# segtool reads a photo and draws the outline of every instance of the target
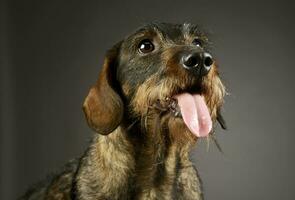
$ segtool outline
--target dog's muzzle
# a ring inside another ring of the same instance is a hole
[[[209,53],[205,52],[186,52],[181,55],[180,64],[186,69],[195,74],[200,76],[204,76],[208,74],[213,64],[213,60],[211,55]]]

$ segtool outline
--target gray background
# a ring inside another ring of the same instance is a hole
[[[86,147],[92,134],[85,122],[81,109],[82,102],[90,86],[96,79],[105,51],[117,41],[140,25],[153,20],[169,22],[189,22],[200,23],[212,32],[223,78],[229,93],[223,110],[229,127],[228,131],[217,130],[217,136],[225,155],[218,152],[217,148],[212,144],[206,152],[206,141],[200,141],[192,156],[199,170],[203,180],[205,196],[208,200],[222,199],[226,200],[263,199],[295,199],[295,169],[294,155],[295,151],[294,92],[294,37],[295,33],[294,22],[294,3],[285,1],[216,1],[207,0],[181,1],[106,1],[34,1],[1,1],[0,11],[1,21],[0,53],[1,57],[1,139],[0,200],[14,199],[25,191],[29,185],[41,179],[49,172],[56,169],[68,160],[81,154]]]

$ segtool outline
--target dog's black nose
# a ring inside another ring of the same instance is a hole
[[[209,53],[205,52],[200,52],[202,53],[190,53],[182,56],[181,61],[181,65],[182,63],[183,67],[191,71],[193,71],[200,72],[198,73],[202,76],[207,75],[211,68],[213,63],[213,61],[212,57]]]

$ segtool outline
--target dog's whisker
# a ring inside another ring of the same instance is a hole
[[[168,108],[164,106],[158,101],[155,102],[157,103],[155,103],[151,106],[148,107],[150,108],[154,108],[161,111],[167,111],[168,109]]]
[[[211,140],[217,148],[220,153],[224,154],[224,150],[223,152],[222,148],[217,139],[214,135],[210,134],[211,135],[208,135],[206,139],[207,143],[207,147],[206,148],[207,152],[209,151],[210,143]]]
[[[210,136],[209,134],[206,138],[206,151],[209,152],[210,146]]]
[[[164,163],[164,161],[160,161],[162,162],[153,163],[154,166],[156,166]]]
[[[214,143],[219,151],[220,153],[224,154],[224,151],[223,151],[221,146],[213,134],[211,137],[211,138]]]
[[[136,118],[138,119],[134,119],[136,120],[131,124],[128,126],[126,130],[129,131],[134,125],[140,121],[140,118]]]

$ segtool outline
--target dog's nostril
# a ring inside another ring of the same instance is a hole
[[[212,57],[208,54],[205,54],[204,61],[204,65],[207,67],[211,66],[213,63]]]
[[[205,66],[211,66],[213,63],[212,59],[210,57],[206,57],[204,62]]]
[[[198,66],[199,62],[199,58],[197,56],[193,55],[190,55],[183,58],[183,64],[186,66],[184,67],[188,67],[189,68]]]
[[[207,75],[212,67],[213,62],[214,62],[211,55],[210,54],[205,52],[203,55],[203,61],[200,74],[202,75],[200,76],[204,76]]]

